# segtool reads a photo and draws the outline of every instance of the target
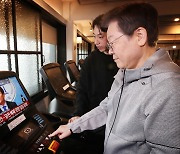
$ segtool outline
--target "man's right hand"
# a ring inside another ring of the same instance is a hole
[[[51,137],[58,135],[59,139],[62,139],[71,135],[71,132],[68,126],[66,125],[61,125],[58,129],[48,136]]]

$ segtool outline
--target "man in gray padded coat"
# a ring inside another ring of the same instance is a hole
[[[108,12],[105,17],[104,21],[108,28],[107,34],[109,49],[109,53],[113,55],[113,58],[117,65],[120,69],[116,75],[111,89],[108,94],[108,97],[103,100],[100,105],[72,123],[60,126],[56,131],[49,135],[51,137],[57,135],[62,139],[68,136],[72,133],[78,133],[87,130],[94,129],[106,124],[106,129],[104,147],[104,154],[180,154],[180,68],[172,62],[167,52],[162,49],[157,49],[155,48],[158,37],[158,29],[157,20],[158,14],[155,8],[149,4],[145,3],[138,3],[136,4],[130,4],[123,7],[116,8]]]

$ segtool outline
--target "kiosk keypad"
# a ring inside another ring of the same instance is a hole
[[[53,137],[52,139],[47,136],[51,133],[47,131],[45,131],[35,142],[32,146],[31,151],[33,153],[56,153],[57,149],[58,151],[59,146],[59,142],[57,142]]]

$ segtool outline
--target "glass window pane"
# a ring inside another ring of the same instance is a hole
[[[79,45],[79,54],[83,53],[81,52],[82,48],[80,47],[82,47],[82,43],[80,44]]]
[[[16,1],[16,16],[17,34],[17,47],[18,51],[40,51],[40,19],[39,14],[35,11],[33,9],[21,4]]]
[[[41,59],[39,54],[38,57],[35,53],[34,55],[31,54],[27,55],[18,55],[19,74],[19,76],[25,87],[30,95],[32,95],[42,90],[42,81],[41,77],[39,73],[39,70],[41,66]]]
[[[0,64],[1,62],[0,66],[0,70],[3,71],[15,71],[15,59],[14,55],[0,54]]]
[[[41,55],[39,51],[41,51],[40,34],[40,15],[38,11],[27,5],[20,0],[0,0],[0,48],[1,52],[0,57],[1,64],[0,65],[0,70],[12,71],[16,72],[16,68],[18,68],[20,78],[31,96],[37,93],[42,90],[42,79],[39,73],[39,69],[41,66]],[[17,47],[17,51],[38,51],[39,55],[35,54],[30,54],[27,52],[24,54],[16,52],[18,55],[15,56],[15,53],[7,51],[9,50],[13,51],[15,50],[14,46],[15,46],[14,42],[12,18],[13,17],[12,10],[12,2],[15,2],[16,19]],[[16,61],[19,64],[15,63],[15,58],[17,58]]]
[[[42,42],[56,45],[57,43],[57,29],[54,27],[50,25],[44,21],[42,21]]]
[[[12,5],[11,1],[1,1],[0,4],[0,50],[13,50],[14,48],[14,40],[13,36],[12,21]]]
[[[43,65],[48,64],[46,63],[56,62],[56,45],[45,43],[43,43],[43,50],[44,60]]]

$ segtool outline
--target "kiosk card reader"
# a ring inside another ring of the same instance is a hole
[[[47,154],[50,153],[56,153],[59,149],[59,140],[56,138],[50,138],[47,136],[55,130],[51,127],[51,123],[40,113],[39,113],[35,107],[31,102],[30,96],[28,94],[25,88],[18,77],[17,77],[16,73],[9,71],[0,71],[0,154],[6,154],[39,153]]]

